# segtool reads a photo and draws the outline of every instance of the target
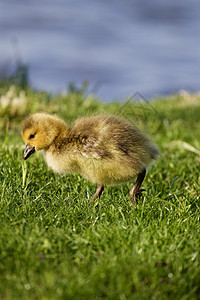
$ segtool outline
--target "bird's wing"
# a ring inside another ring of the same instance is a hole
[[[112,156],[111,155],[111,153],[106,149],[107,147],[102,142],[98,140],[94,137],[88,137],[81,146],[80,153],[87,158],[101,159]]]

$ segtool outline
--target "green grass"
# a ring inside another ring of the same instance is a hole
[[[7,108],[0,106],[0,191],[1,198],[0,207],[0,299],[38,299],[42,300],[51,299],[171,299],[198,299],[200,292],[200,227],[199,223],[200,203],[200,178],[199,174],[200,158],[200,97],[185,94],[172,96],[167,99],[158,99],[148,104],[142,101],[104,104],[99,102],[94,95],[85,96],[84,92],[72,91],[68,95],[55,97],[44,93],[37,93],[26,89],[26,101],[20,109],[13,106],[12,100]],[[26,163],[22,160],[24,147],[20,134],[20,128],[24,117],[27,113],[40,110],[52,112],[70,121],[79,115],[105,111],[121,115],[134,122],[157,143],[162,153],[155,165],[150,169],[143,185],[146,190],[143,198],[136,207],[129,203],[129,190],[133,184],[106,188],[101,199],[92,206],[88,206],[96,187],[77,175],[60,177],[47,169],[41,153],[34,154]],[[1,88],[1,95],[8,92]],[[15,90],[18,96],[21,90]]]

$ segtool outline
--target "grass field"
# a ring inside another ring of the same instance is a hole
[[[55,97],[44,93],[38,93],[28,90],[24,93],[18,89],[11,88],[7,90],[2,86],[0,92],[0,191],[1,198],[0,207],[0,299],[38,299],[42,300],[51,299],[173,299],[200,299],[200,226],[199,222],[200,208],[200,97],[183,93],[164,99],[158,99],[148,103],[142,100],[105,104],[98,101],[94,95],[86,95],[84,90],[72,91],[65,95]],[[20,128],[25,115],[35,111],[45,111],[57,114],[70,122],[79,115],[102,112],[108,112],[123,116],[134,123],[152,138],[159,147],[162,153],[158,160],[150,169],[143,185],[145,189],[144,196],[135,207],[129,203],[129,192],[132,182],[122,186],[105,188],[102,198],[90,207],[89,203],[96,187],[77,175],[59,177],[47,168],[40,153],[33,155],[26,163],[22,160],[24,147],[20,134]]]

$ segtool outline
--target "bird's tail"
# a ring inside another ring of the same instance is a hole
[[[150,146],[150,157],[155,160],[156,160],[160,153],[160,152],[156,145],[151,143]]]

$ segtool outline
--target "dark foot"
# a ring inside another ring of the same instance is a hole
[[[137,178],[136,182],[132,189],[130,191],[130,200],[132,201],[130,201],[134,206],[136,201],[137,204],[138,199],[140,199],[142,195],[142,191],[144,191],[144,189],[141,189],[141,185],[145,177],[146,173],[146,169],[142,169],[144,170],[140,173],[139,174]]]
[[[141,199],[143,195],[142,192],[146,190],[145,189],[141,189],[139,190],[132,196],[130,196],[130,200],[131,198],[130,203],[132,203],[134,205],[138,203],[139,202],[137,201]]]
[[[91,203],[90,201],[90,206],[92,204],[95,199],[99,197],[99,199],[104,189],[104,186],[102,185],[98,185],[97,188],[96,192],[93,197]]]

